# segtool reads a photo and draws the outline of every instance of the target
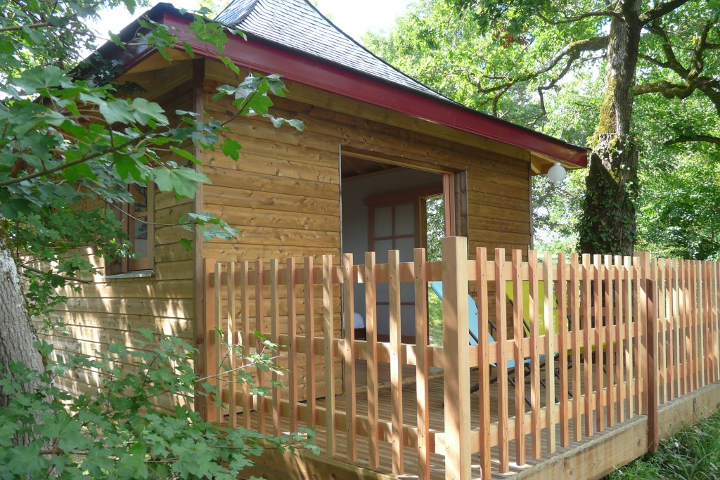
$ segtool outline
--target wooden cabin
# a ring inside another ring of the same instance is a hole
[[[331,255],[333,264],[339,266],[343,254],[351,253],[360,264],[368,251],[377,252],[376,263],[388,263],[387,250],[399,250],[400,262],[413,261],[413,248],[424,246],[426,231],[425,206],[428,199],[441,197],[444,205],[444,228],[447,236],[466,236],[471,258],[477,247],[521,249],[525,256],[532,245],[531,176],[543,174],[557,161],[568,169],[585,168],[588,153],[582,148],[462,106],[388,65],[342,32],[307,0],[234,0],[217,19],[246,33],[247,39],[231,35],[224,54],[243,70],[238,76],[226,68],[206,44],[190,41],[197,55],[192,59],[180,45],[168,53],[174,61],[167,63],[158,52],[139,44],[122,51],[110,43],[97,51],[118,64],[122,72],[118,80],[137,83],[170,114],[178,109],[222,117],[233,109],[228,100],[211,101],[218,85],[239,83],[248,71],[281,75],[289,90],[286,98],[273,97],[275,116],[303,120],[306,129],[276,128],[265,118],[243,116],[231,122],[228,135],[243,144],[237,163],[217,151],[197,152],[204,165],[198,168],[211,180],[193,200],[145,189],[134,192],[137,202],[129,207],[133,216],[149,222],[127,222],[127,231],[141,257],[114,266],[98,264],[104,272],[78,292],[67,290],[69,301],[55,312],[54,319],[66,323],[72,337],[49,336],[58,356],[75,351],[90,354],[118,341],[130,345],[140,328],[180,336],[201,350],[195,370],[206,375],[214,343],[209,337],[215,319],[206,317],[213,299],[206,296],[214,272],[206,269],[209,261],[248,262],[251,271],[259,260],[296,258],[299,266],[310,256],[318,267],[323,265],[323,255]],[[172,225],[188,212],[210,212],[243,231],[234,241],[207,241]],[[190,18],[169,4],[159,4],[145,14],[157,22],[180,31],[187,30]],[[413,289],[402,290],[401,341],[415,342]],[[94,372],[81,371],[58,381],[73,392],[93,391],[101,380]],[[377,340],[389,340],[388,288],[377,289]],[[256,289],[247,293],[253,309],[243,313],[243,298],[238,287],[235,317],[238,322],[247,314],[250,328],[270,330],[269,322],[257,324]],[[296,291],[300,317],[309,311],[303,301],[316,302],[314,315],[323,315],[321,287],[315,293]],[[355,326],[344,325],[340,294],[334,294],[332,328],[339,337]],[[366,315],[364,302],[356,302],[352,318],[358,318],[361,329]],[[121,32],[121,38],[129,41],[141,28],[136,21]],[[343,390],[343,369],[335,369],[335,393]],[[325,397],[324,379],[314,384],[314,396]],[[316,361],[315,378],[323,379],[325,366],[321,358]],[[190,251],[177,242],[184,237],[194,242]],[[300,398],[308,397],[304,382],[297,384]],[[280,307],[281,333],[288,310]],[[178,399],[166,398],[163,405],[169,409]],[[362,286],[356,285],[356,298],[363,297]],[[324,323],[318,319],[314,328],[320,333]]]

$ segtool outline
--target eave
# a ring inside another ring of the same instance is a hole
[[[247,40],[235,35],[230,35],[223,54],[240,67],[267,74],[276,73],[289,80],[410,116],[511,145],[531,152],[538,158],[561,162],[568,168],[582,168],[587,166],[587,150],[552,137],[473,110],[448,100],[431,97],[331,63],[249,36]],[[147,12],[146,16],[169,27],[179,33],[181,39],[191,45],[196,55],[217,59],[218,54],[214,46],[194,39],[190,34],[184,35],[193,17],[184,15],[169,4],[158,4]],[[124,72],[141,62],[154,52],[150,47],[137,46],[123,51],[112,44],[106,44],[97,51],[105,58],[114,58],[124,63]],[[140,29],[139,23],[135,21],[122,30],[120,38],[126,41],[132,38]]]

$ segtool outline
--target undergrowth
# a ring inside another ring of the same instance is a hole
[[[720,478],[720,413],[711,416],[696,425],[685,428],[669,439],[661,441],[658,453],[649,453],[612,473],[605,479],[612,480],[622,479],[627,480],[666,479],[708,480]]]

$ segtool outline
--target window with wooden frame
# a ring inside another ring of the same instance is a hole
[[[154,190],[153,185],[143,186],[133,184],[128,187],[134,202],[121,205],[115,209],[116,217],[121,221],[123,231],[132,247],[130,251],[132,255],[118,260],[108,265],[106,269],[106,274],[113,275],[137,271],[151,270],[154,265]]]

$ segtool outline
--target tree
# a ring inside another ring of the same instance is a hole
[[[87,260],[70,252],[80,245],[94,245],[98,254],[111,259],[128,251],[118,237],[118,223],[101,209],[91,210],[84,206],[133,202],[126,187],[154,183],[160,191],[173,191],[179,196],[192,197],[206,177],[193,167],[199,162],[187,147],[193,145],[212,150],[217,146],[237,161],[240,145],[230,138],[220,143],[218,135],[230,120],[211,119],[203,122],[194,112],[177,112],[179,122],[172,124],[160,105],[129,94],[130,86],[117,84],[112,64],[96,57],[80,62],[88,48],[93,48],[97,39],[85,23],[102,9],[121,5],[120,0],[91,0],[47,2],[32,0],[1,0],[3,15],[0,19],[0,223],[0,370],[7,373],[15,361],[37,370],[43,370],[43,357],[32,347],[35,337],[29,314],[41,313],[59,299],[53,296],[55,287],[82,281],[83,276],[94,271]],[[270,95],[283,95],[284,85],[278,76],[249,75],[240,85],[219,87],[216,97],[231,95],[238,110],[230,118],[253,112],[269,117]],[[174,33],[146,18],[139,20],[144,30],[130,42],[142,42],[163,52],[180,42]],[[229,238],[237,233],[223,221],[206,214],[191,214],[184,221],[185,229],[198,228],[206,239],[216,237]],[[215,46],[220,53],[228,38],[224,27],[195,15],[189,30],[200,40]],[[229,69],[240,71],[229,59],[218,54]],[[135,9],[135,0],[123,0],[128,9]],[[23,280],[29,287],[27,298],[21,288]],[[278,127],[286,120],[271,118]],[[0,406],[9,400],[0,394]],[[22,280],[16,266],[22,263]],[[303,128],[298,122],[288,121],[297,128]],[[116,35],[112,41],[123,44]]]
[[[430,62],[434,68],[430,83],[439,86],[459,101],[476,98],[471,104],[531,126],[542,128],[550,96],[592,72],[597,72],[600,84],[599,102],[592,104],[594,123],[588,144],[592,151],[579,227],[581,249],[586,252],[630,254],[636,241],[636,204],[639,192],[638,175],[638,156],[643,140],[634,117],[634,108],[639,98],[652,97],[656,122],[665,121],[672,124],[673,137],[664,139],[668,145],[692,142],[720,143],[716,121],[703,123],[668,117],[661,113],[692,100],[698,107],[698,112],[713,111],[715,120],[720,112],[720,63],[717,52],[720,48],[719,16],[720,6],[716,1],[671,0],[651,3],[638,0],[564,2],[525,0],[449,0],[423,4],[408,20],[400,33],[391,35],[390,50],[403,50],[399,43],[408,39],[412,53],[405,58],[421,67]],[[430,51],[439,49],[437,63],[417,54],[423,50]]]

